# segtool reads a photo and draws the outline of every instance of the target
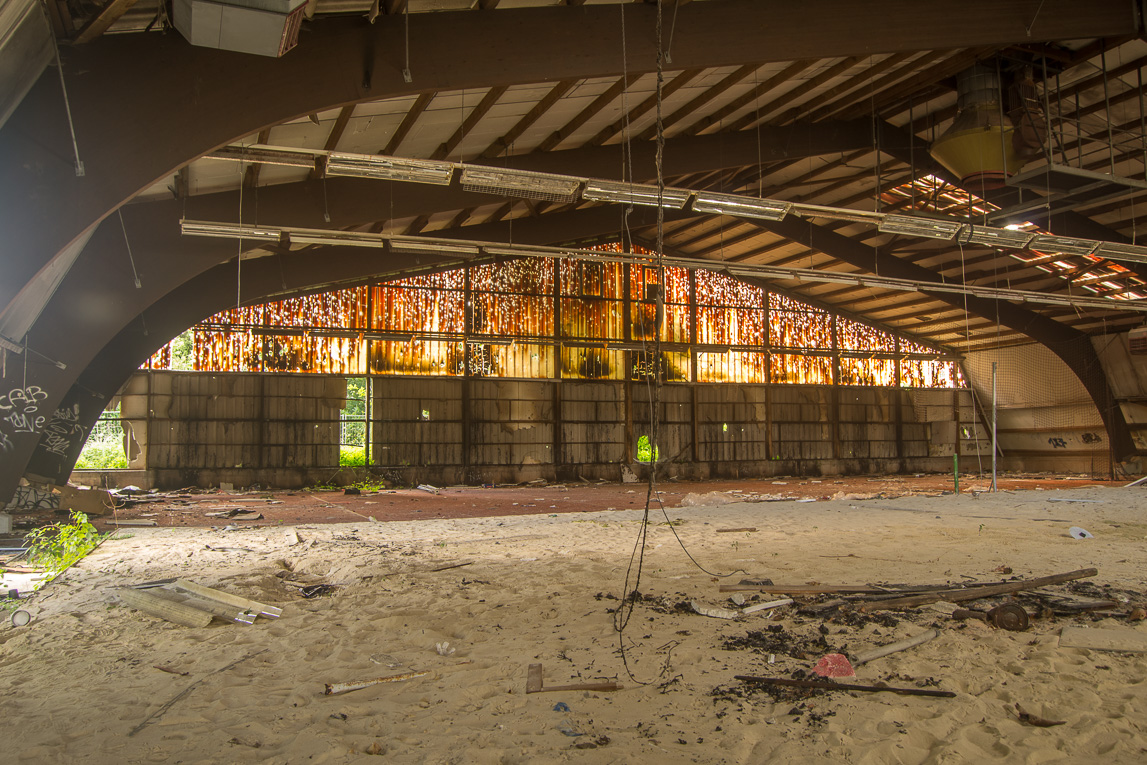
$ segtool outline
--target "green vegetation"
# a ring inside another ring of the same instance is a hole
[[[345,467],[362,467],[366,466],[366,459],[365,448],[360,446],[346,446],[344,445],[340,447],[340,456],[339,465]]]
[[[361,467],[367,465],[365,449],[366,439],[366,405],[368,394],[366,378],[347,378],[347,392],[346,403],[341,416],[340,458],[339,465],[347,467]]]
[[[57,523],[38,528],[26,535],[26,540],[29,544],[28,559],[31,565],[45,569],[55,575],[60,573],[81,559],[97,547],[101,540],[100,535],[84,513],[73,511],[70,523]]]
[[[194,337],[193,330],[189,329],[171,341],[171,369],[187,371],[194,370]]]
[[[114,408],[106,410],[93,428],[78,458],[74,469],[87,470],[128,469],[128,463],[124,448],[124,438],[123,427],[121,423],[119,405]]]
[[[655,446],[651,446],[650,441],[648,436],[643,435],[639,437],[636,456],[637,461],[647,463],[654,462],[659,459],[659,449]]]

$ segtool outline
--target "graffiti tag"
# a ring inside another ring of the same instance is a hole
[[[0,395],[0,421],[10,423],[13,433],[36,433],[42,428],[46,420],[45,416],[37,414],[40,402],[48,397],[48,393],[38,386],[29,386],[22,388],[14,388],[4,395]],[[6,452],[13,448],[13,443],[7,433],[0,432],[0,451]]]
[[[79,404],[74,404],[68,408],[57,408],[45,427],[40,447],[45,452],[61,457],[66,457],[70,445],[75,441],[83,438],[86,434],[86,430],[79,420]]]
[[[33,413],[37,411],[39,402],[47,398],[48,393],[38,386],[27,386],[29,387],[12,389],[7,395],[0,396],[0,410],[7,411],[17,411],[23,413]]]
[[[1054,437],[1048,439],[1048,443],[1054,448],[1066,448],[1067,445],[1065,440],[1062,438]]]

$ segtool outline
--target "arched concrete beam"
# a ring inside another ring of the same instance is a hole
[[[492,13],[448,12],[385,17],[373,26],[360,19],[323,19],[307,28],[297,48],[279,60],[194,47],[175,34],[110,35],[66,51],[65,75],[69,83],[70,110],[87,174],[75,176],[72,140],[56,73],[47,70],[0,131],[0,226],[8,241],[0,266],[0,315],[28,282],[70,244],[130,198],[193,159],[238,138],[298,116],[358,102],[411,94],[648,72],[656,70],[655,7],[648,4],[502,9]],[[1136,34],[1141,27],[1135,4],[1122,0],[1052,0],[1000,3],[996,0],[963,0],[957,14],[944,4],[891,0],[823,0],[817,3],[763,3],[750,0],[721,0],[680,7],[672,47],[673,66],[683,69],[919,50],[964,48]],[[405,25],[408,21],[413,82],[404,83]],[[622,45],[620,31],[623,12],[628,33]]]

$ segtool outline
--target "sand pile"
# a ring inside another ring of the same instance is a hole
[[[1147,639],[1147,627],[1125,617],[1147,586],[1143,565],[1147,490],[1083,490],[816,502],[759,502],[676,508],[653,514],[637,601],[621,640],[613,626],[642,513],[636,510],[490,518],[245,529],[142,528],[109,542],[26,605],[35,618],[27,628],[0,628],[0,682],[7,756],[22,763],[337,763],[386,761],[420,763],[654,762],[1142,762],[1147,756],[1147,654],[1060,647],[1058,634],[1065,625],[1132,629]],[[1118,603],[1098,616],[1044,615],[1036,605],[1029,631],[1007,632],[975,620],[953,621],[941,607],[866,614],[853,607],[801,613],[796,604],[730,620],[697,615],[690,602],[731,610],[780,596],[746,592],[740,605],[718,586],[748,578],[786,584],[946,583],[1028,577],[1098,567],[1093,589],[1077,588],[1075,597],[1109,597]],[[115,587],[178,576],[284,608],[280,619],[192,628],[167,623],[115,603]],[[861,665],[850,682],[954,691],[954,698],[768,689],[737,682],[734,675],[803,676],[825,652],[856,653],[932,629],[940,633],[930,643]],[[617,680],[622,691],[525,693],[528,665],[543,664],[546,686]],[[323,685],[421,671],[422,677],[327,697]],[[1065,724],[1044,728],[1019,721],[1016,704],[1028,713]],[[1094,539],[1072,539],[1070,526],[1086,527]],[[709,573],[689,561],[676,537]]]

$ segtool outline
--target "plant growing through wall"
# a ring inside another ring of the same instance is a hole
[[[101,538],[95,527],[90,523],[86,514],[79,512],[73,512],[69,523],[56,523],[38,528],[26,535],[25,539],[29,545],[28,560],[34,566],[43,568],[55,575],[60,573],[81,559],[97,547]]]
[[[651,444],[648,436],[643,435],[639,437],[637,446],[636,457],[637,461],[647,463],[656,462],[659,458],[659,451],[657,447]]]

